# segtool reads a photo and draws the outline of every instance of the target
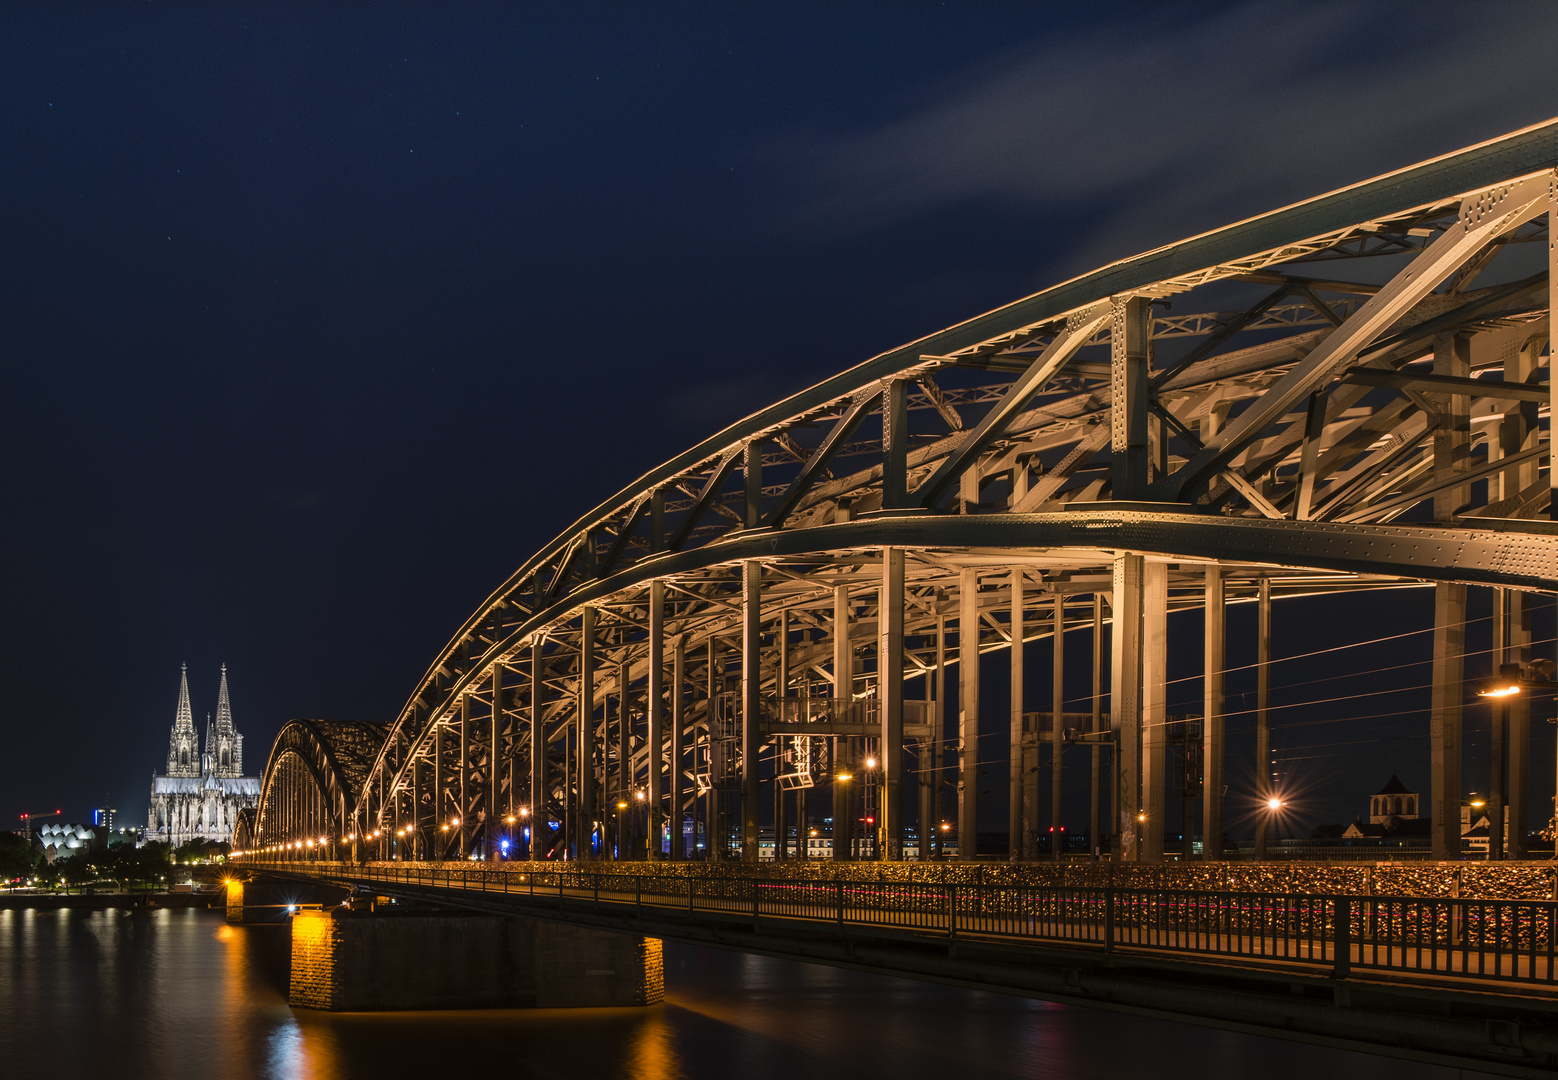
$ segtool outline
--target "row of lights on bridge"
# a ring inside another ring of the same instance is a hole
[[[328,846],[330,842],[329,837],[321,836],[316,840],[312,838],[296,841],[278,843],[257,849],[262,853],[282,852],[293,850],[306,850]],[[529,812],[528,808],[519,808],[517,815],[507,815],[504,820],[509,824],[515,824],[519,818],[528,817]],[[461,819],[455,816],[447,823],[440,825],[440,831],[446,832],[452,827],[459,827]],[[403,838],[410,836],[416,831],[413,827],[407,826],[395,831],[395,836]],[[364,835],[365,840],[378,839],[384,835],[384,830],[380,829]],[[351,843],[357,838],[354,833],[341,838],[341,843]],[[253,852],[234,851],[233,856],[239,856]],[[642,800],[645,796],[641,791],[638,796]],[[627,806],[625,802],[619,806]]]

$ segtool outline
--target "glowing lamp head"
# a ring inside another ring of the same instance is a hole
[[[875,768],[877,763],[875,757],[868,757],[866,763],[866,768]]]
[[[1500,698],[1519,694],[1521,689],[1518,684],[1506,683],[1488,687],[1478,691],[1478,696]]]
[[[1272,797],[1267,800],[1266,805],[1269,810],[1275,811],[1280,809],[1283,804],[1281,799],[1277,797]]]
[[[620,810],[627,808],[629,804],[623,800],[619,800],[616,807]]]
[[[852,779],[851,773],[840,773],[836,775],[835,779],[839,781],[848,781]]]

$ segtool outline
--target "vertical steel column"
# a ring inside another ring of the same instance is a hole
[[[725,846],[726,836],[722,827],[717,830],[722,818],[720,785],[723,781],[723,774],[716,776],[714,766],[714,716],[717,706],[716,698],[720,690],[720,672],[717,665],[718,649],[716,640],[712,633],[707,640],[707,693],[704,734],[704,761],[710,781],[704,799],[705,855],[711,859],[723,859],[726,854]],[[722,767],[730,767],[727,761]]]
[[[923,673],[924,693],[924,714],[931,727],[931,736],[920,740],[917,745],[916,756],[916,765],[919,775],[917,797],[917,860],[929,861],[934,827],[932,817],[933,795],[936,754],[935,732],[938,726],[935,721],[936,703],[933,694],[933,673],[927,666]]]
[[[935,856],[939,858],[943,853],[943,832],[940,828],[943,816],[943,768],[947,735],[946,712],[947,681],[946,676],[946,617],[941,605],[943,597],[939,589],[937,595],[935,674],[935,700],[933,720],[931,758],[932,794],[931,817],[929,828],[933,831]]]
[[[1463,394],[1435,395],[1442,403],[1439,424],[1433,435],[1434,474],[1444,476],[1465,470],[1470,449],[1470,396]],[[1436,335],[1434,343],[1433,374],[1464,378],[1470,376],[1470,336],[1464,333]],[[1433,498],[1435,520],[1450,521],[1465,504],[1469,495],[1468,486],[1462,485],[1438,491]]]
[[[746,444],[744,451],[744,527],[749,528],[757,528],[762,522],[762,442],[755,439]]]
[[[576,758],[578,774],[579,809],[575,840],[579,859],[594,858],[594,838],[598,804],[596,781],[594,704],[596,664],[596,610],[587,604],[581,612],[580,671],[578,695],[576,737]]]
[[[1063,748],[1064,742],[1064,676],[1065,656],[1064,645],[1065,619],[1063,594],[1057,589],[1053,598],[1052,671],[1052,730],[1051,799],[1052,855],[1059,860],[1063,847],[1062,808]]]
[[[907,481],[908,426],[907,419],[907,380],[895,379],[885,383],[882,402],[882,435],[884,458],[883,509],[900,509],[910,505]]]
[[[623,660],[617,666],[618,708],[618,801],[631,802],[636,780],[636,772],[632,759],[632,744],[631,717],[629,700],[631,673],[629,661]]]
[[[435,847],[437,861],[443,861],[448,855],[448,837],[444,827],[447,823],[444,781],[444,736],[445,726],[440,719],[434,718],[432,789],[433,820],[430,827],[430,836]],[[396,812],[398,819],[398,798]]]
[[[1508,838],[1507,851],[1508,858],[1517,860],[1526,858],[1526,844],[1529,831],[1530,795],[1529,765],[1530,751],[1531,710],[1530,695],[1522,694],[1513,696],[1508,705],[1509,772],[1506,810]],[[1524,668],[1531,660],[1531,597],[1524,592],[1510,591],[1509,598],[1508,662],[1519,664]]]
[[[1010,679],[1009,743],[1009,860],[1031,859],[1035,853],[1036,809],[1027,798],[1024,771],[1024,642],[1025,638],[1024,613],[1025,579],[1021,566],[1010,570],[1009,625],[1011,644],[1009,661]],[[1034,767],[1036,776],[1038,764],[1038,742],[1036,733]]]
[[[1254,852],[1256,859],[1265,859],[1273,813],[1268,804],[1275,796],[1272,780],[1269,722],[1271,638],[1271,598],[1269,578],[1261,577],[1259,584],[1257,618],[1256,771],[1255,776],[1257,801]]]
[[[1167,634],[1167,563],[1150,559],[1145,563],[1143,582],[1142,721],[1142,803],[1146,815],[1142,831],[1142,860],[1150,862],[1162,862],[1166,821],[1167,759],[1166,658]]]
[[[498,768],[503,710],[502,663],[495,663],[493,668],[492,689],[491,725],[486,772],[487,785],[484,830],[485,857],[487,861],[499,861],[500,849],[499,836],[502,830],[502,816],[499,805],[500,786]]]
[[[469,784],[471,765],[471,694],[467,693],[462,696],[460,704],[460,764],[458,832],[459,852],[462,859],[468,855],[472,828],[473,830]]]
[[[759,721],[761,674],[761,563],[755,559],[742,562],[742,717],[741,721],[742,817],[742,862],[753,863],[758,862],[759,820]]]
[[[1114,771],[1115,815],[1120,861],[1133,862],[1141,860],[1140,764],[1142,708],[1142,638],[1144,558],[1138,554],[1119,554],[1112,562],[1111,719],[1116,738]]]
[[[661,837],[665,711],[664,662],[664,628],[665,586],[661,580],[650,582],[649,592],[648,663],[648,712],[646,805],[647,857],[653,860],[661,857]]]
[[[835,719],[844,719],[843,711],[853,702],[853,652],[850,639],[851,629],[850,625],[851,617],[847,584],[834,587],[833,659]]]
[[[1488,861],[1502,861],[1505,857],[1505,739],[1508,713],[1505,698],[1489,698],[1490,715],[1490,777],[1486,809],[1489,822]],[[1492,624],[1491,663],[1495,675],[1502,664],[1507,663],[1508,590],[1496,588],[1492,590]]]
[[[878,701],[880,711],[882,787],[878,817],[878,858],[882,861],[899,861],[902,856],[902,782],[904,770],[903,742],[904,620],[905,553],[903,548],[884,548],[882,558],[882,579],[879,600]]]
[[[957,800],[959,860],[970,861],[975,858],[977,837],[979,702],[979,648],[980,628],[978,608],[978,573],[976,568],[962,568],[960,572],[959,595],[959,707]]]
[[[1550,323],[1554,317],[1551,312],[1558,311],[1558,171],[1555,171],[1550,182],[1550,198],[1555,205],[1549,211],[1549,245],[1548,274]],[[1549,434],[1549,515],[1552,520],[1558,520],[1558,439]],[[1558,345],[1554,345],[1550,327],[1548,354],[1549,417],[1558,417],[1558,376],[1558,362]],[[1520,842],[1524,847],[1524,835]]]
[[[840,584],[834,587],[833,651],[834,697],[834,718],[838,720],[848,719],[853,699],[854,664],[850,636],[851,613],[847,585]],[[836,779],[842,773],[847,773],[847,740],[835,737],[832,742],[833,750],[833,858],[839,862],[850,858],[852,841],[851,830],[854,803],[852,781]]]
[[[1135,500],[1146,496],[1148,478],[1148,379],[1150,328],[1150,299],[1145,296],[1112,299],[1111,366],[1112,407],[1111,412],[1111,492],[1114,500]]]
[[[422,819],[421,793],[424,787],[423,778],[424,770],[423,757],[413,757],[411,765],[412,798],[411,825],[419,847],[424,845],[423,836],[424,825]],[[436,832],[436,823],[433,830]]]
[[[1092,607],[1092,663],[1091,730],[1096,736],[1104,731],[1102,708],[1103,594],[1094,593]],[[1102,746],[1095,739],[1090,748],[1089,829],[1089,839],[1096,856],[1103,851],[1100,809],[1101,804],[1100,791]]]
[[[786,801],[788,792],[780,783],[778,778],[785,773],[784,760],[786,737],[775,734],[773,741],[775,752],[775,777],[773,785],[774,829],[775,841],[774,858],[777,863],[787,858],[787,836]],[[775,684],[775,696],[781,721],[786,719],[783,711],[789,694],[790,671],[789,664],[790,610],[785,608],[780,611],[775,644],[776,648],[777,670]]]
[[[1226,594],[1220,564],[1209,563],[1205,570],[1203,689],[1203,860],[1221,860],[1222,854],[1223,814],[1223,775],[1225,742]]]
[[[673,647],[673,667],[671,684],[668,810],[670,849],[668,858],[679,861],[685,859],[687,854],[684,843],[683,778],[683,731],[685,723],[686,635],[681,634],[676,637]]]
[[[1435,586],[1435,621],[1433,637],[1433,674],[1430,733],[1432,827],[1431,832],[1431,858],[1438,860],[1460,859],[1462,846],[1460,828],[1462,709],[1466,599],[1466,585],[1441,583]]]
[[[531,861],[540,861],[542,857],[542,842],[546,827],[547,816],[545,791],[546,787],[546,750],[543,708],[543,656],[544,638],[538,634],[532,638],[531,650],[530,741],[530,839],[528,855]]]

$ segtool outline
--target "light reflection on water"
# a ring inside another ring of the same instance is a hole
[[[890,1076],[898,1080],[947,1080],[965,1075],[1078,1080],[1149,1074],[1157,1080],[1204,1080],[1208,1075],[1303,1080],[1451,1080],[1453,1070],[1077,1008],[745,955],[666,945],[667,1003],[653,1008],[329,1014],[290,1009],[286,1003],[286,928],[228,928],[215,911],[0,912],[0,1075],[9,1078],[101,1076],[125,1080],[184,1077],[221,1080],[360,1080],[458,1075],[627,1080],[840,1080]]]

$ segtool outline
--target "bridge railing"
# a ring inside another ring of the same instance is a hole
[[[564,907],[585,903],[615,908],[630,906],[848,926],[871,926],[950,938],[1063,943],[1201,958],[1323,967],[1339,978],[1356,969],[1553,985],[1558,982],[1558,902],[1544,900],[1296,894],[1101,887],[1075,887],[691,877],[565,869],[527,870],[392,864],[279,863],[276,868],[354,882],[378,882],[526,897]]]

